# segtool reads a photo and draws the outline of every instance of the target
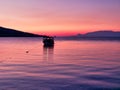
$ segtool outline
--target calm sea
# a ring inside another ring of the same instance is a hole
[[[68,40],[56,40],[55,42],[55,46],[50,48],[44,48],[42,42],[40,38],[0,38],[0,90],[120,90],[120,41],[100,41]]]

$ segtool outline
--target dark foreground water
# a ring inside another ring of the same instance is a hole
[[[56,41],[55,47],[48,48],[44,48],[40,39],[38,38],[0,38],[0,90],[120,90],[120,41],[78,41],[72,40],[66,41],[62,40],[60,41]]]

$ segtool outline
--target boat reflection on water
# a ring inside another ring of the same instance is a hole
[[[43,48],[43,59],[45,63],[53,63],[53,59],[54,51],[54,37],[46,36],[44,37],[43,38],[43,45],[44,43]]]
[[[54,46],[43,46],[43,57],[44,63],[47,63],[52,64],[54,60]]]

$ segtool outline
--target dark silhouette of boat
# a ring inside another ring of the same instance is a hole
[[[53,47],[54,45],[54,37],[53,37],[45,36],[47,37],[43,37],[44,48],[45,47]]]

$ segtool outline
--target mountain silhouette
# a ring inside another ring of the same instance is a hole
[[[80,34],[72,36],[70,36],[58,37],[58,39],[66,39],[68,40],[71,39],[69,40],[74,39],[89,40],[120,40],[120,32],[116,32],[111,30],[100,30],[102,31],[89,32],[85,34]]]
[[[31,33],[23,32],[18,30],[6,28],[4,27],[0,27],[0,37],[42,37],[42,35],[33,34]]]
[[[104,38],[109,39],[114,39],[112,38],[116,39],[120,39],[120,32],[116,32],[111,30],[101,30],[99,31],[91,32],[84,34],[80,34],[72,36],[59,37],[57,38],[71,39],[104,39],[102,38],[106,39]],[[0,27],[0,37],[48,37],[44,35],[39,35],[26,32],[23,32],[18,30],[2,27]]]
[[[120,37],[120,32],[117,32],[109,30],[103,30],[105,31],[100,31],[90,32],[86,34],[82,35],[85,37]]]

